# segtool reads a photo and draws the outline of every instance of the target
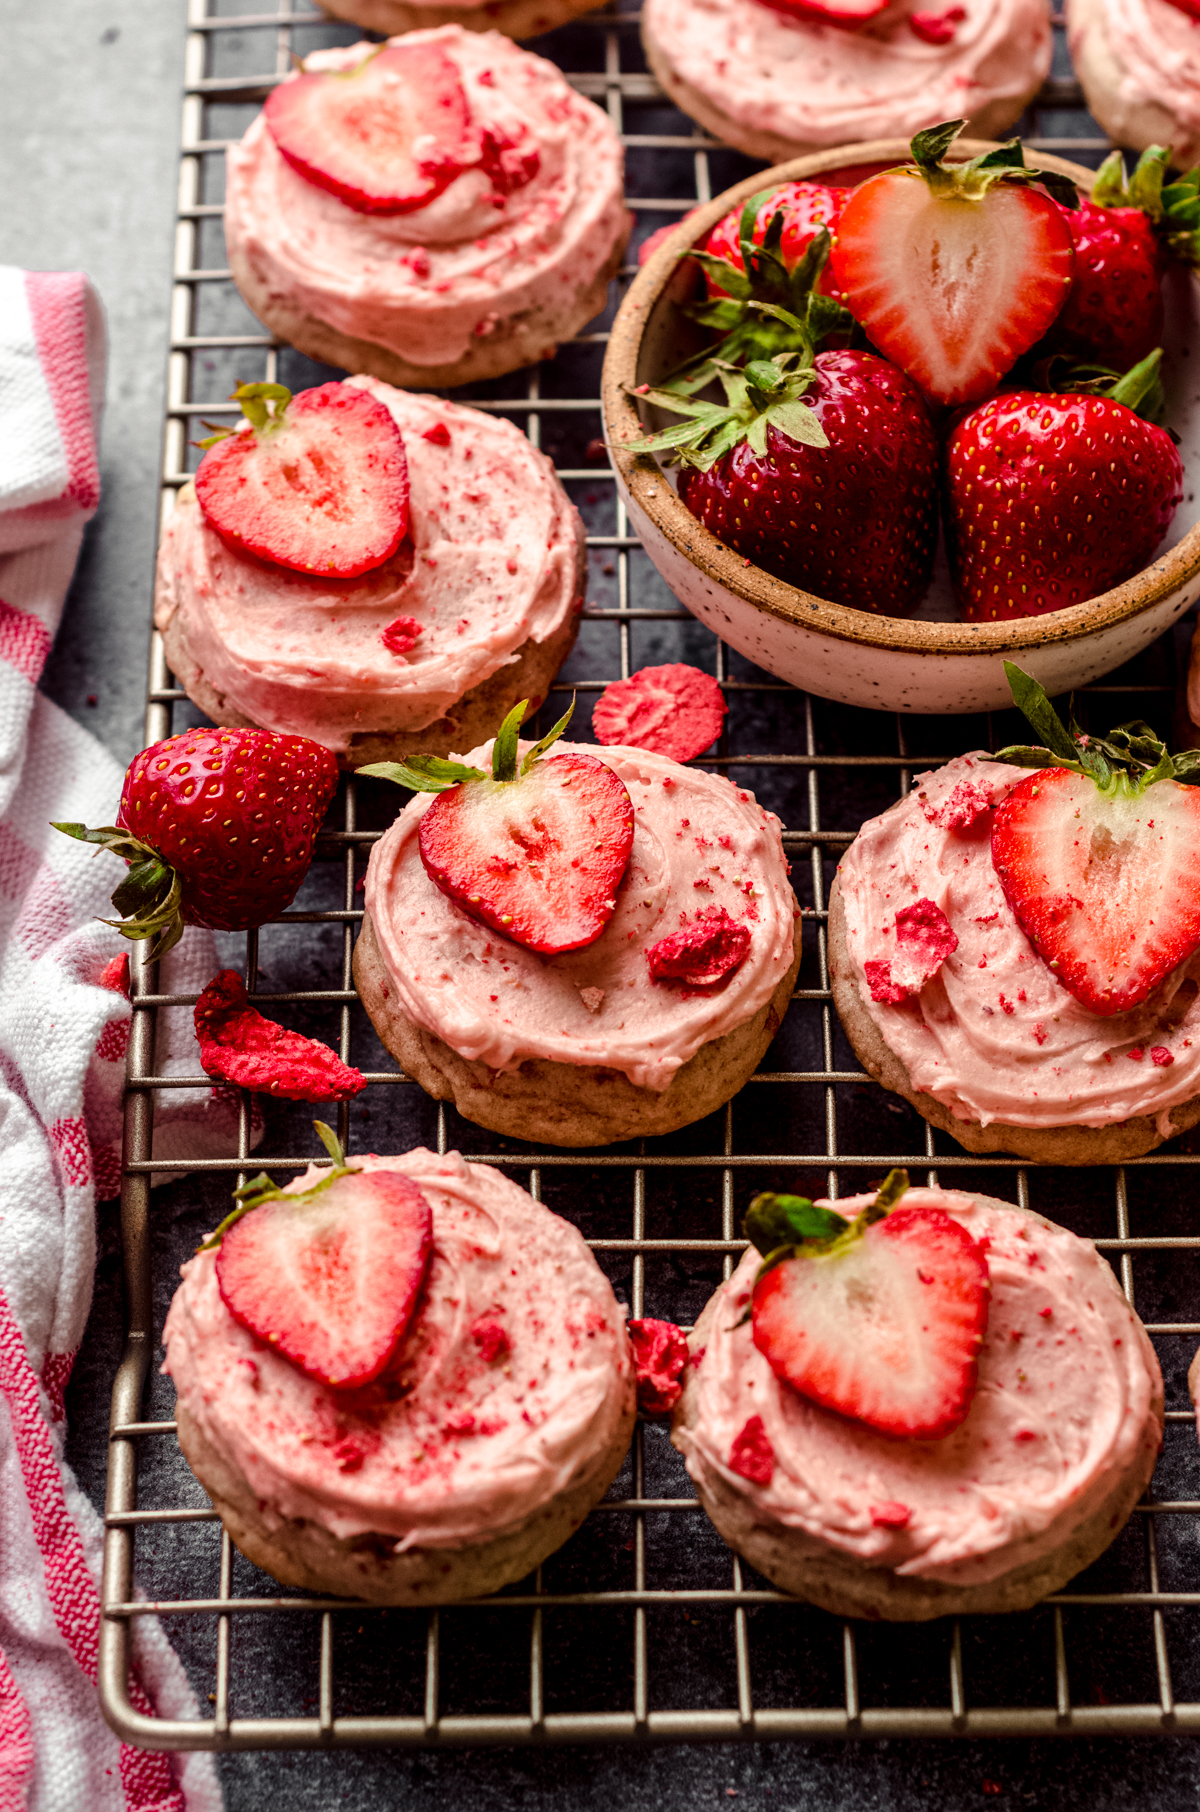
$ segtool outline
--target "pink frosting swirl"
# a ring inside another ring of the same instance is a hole
[[[741,1320],[760,1259],[751,1249],[718,1294],[698,1372],[696,1419],[673,1436],[697,1485],[749,1495],[757,1521],[898,1573],[966,1585],[992,1581],[1014,1566],[1046,1555],[1102,1504],[1150,1436],[1148,1418],[1162,1380],[1154,1350],[1106,1264],[1090,1243],[1039,1217],[960,1192],[912,1188],[904,1206],[942,1208],[964,1224],[973,1237],[986,1243],[992,1290],[988,1330],[980,1355],[978,1388],[965,1422],[940,1441],[897,1441],[816,1405],[779,1380]],[[728,1465],[733,1443],[756,1415],[775,1458],[769,1483],[751,1481]],[[829,1204],[850,1217],[874,1198],[864,1195]]]
[[[645,0],[646,30],[681,76],[735,120],[799,144],[822,147],[892,136],[906,137],[942,119],[976,115],[990,103],[1011,98],[1015,106],[1048,72],[1053,48],[1047,0],[963,0],[963,15],[947,44],[930,43],[911,30],[909,13],[942,10],[917,0],[900,0],[868,25],[855,31],[785,15],[756,0]]]
[[[554,65],[521,49],[500,34],[446,26],[409,35],[441,46],[459,69],[473,121],[537,144],[541,164],[533,179],[506,197],[497,195],[481,168],[468,169],[424,208],[392,217],[363,214],[307,181],[282,158],[261,114],[227,156],[225,233],[271,289],[343,333],[398,350],[410,364],[436,366],[453,362],[504,319],[532,308],[551,311],[558,294],[565,310],[603,268],[625,226],[622,147],[604,112],[572,89]],[[305,59],[307,70],[350,68],[375,48],[367,43],[317,53]]]
[[[1028,773],[974,753],[919,778],[910,796],[865,825],[838,867],[849,951],[865,1007],[920,1091],[928,1092],[960,1118],[1025,1127],[1113,1125],[1139,1115],[1157,1116],[1161,1135],[1171,1136],[1166,1111],[1200,1092],[1200,951],[1187,961],[1139,1007],[1109,1018],[1092,1014],[1066,990],[1030,945],[1008,904],[990,858],[991,809],[960,830],[948,830],[936,821],[954,816],[951,795],[963,784],[993,807]],[[958,945],[918,994],[898,1005],[872,999],[864,965],[894,957],[896,912],[920,898],[934,901],[958,938]]]
[[[347,750],[355,733],[421,730],[448,712],[459,699],[512,659],[526,640],[545,641],[559,633],[579,607],[584,526],[547,460],[512,423],[429,396],[399,391],[368,376],[347,380],[383,401],[402,431],[408,463],[411,513],[409,537],[394,560],[354,581],[315,580],[240,554],[208,527],[190,486],[185,488],[166,527],[159,552],[156,622],[162,630],[179,614],[191,658],[220,695],[263,728],[308,736],[336,750]],[[382,640],[383,631],[399,616],[411,617],[421,631],[405,654],[394,653]]]
[[[1094,23],[1100,27],[1121,72],[1116,98],[1123,107],[1133,110],[1150,106],[1165,109],[1179,121],[1191,138],[1190,145],[1175,144],[1180,161],[1190,162],[1196,154],[1195,142],[1200,136],[1200,24],[1167,0],[1091,0],[1071,7],[1069,38],[1075,54],[1082,32]]]
[[[396,996],[408,1016],[465,1057],[508,1071],[530,1058],[619,1069],[637,1086],[665,1091],[677,1070],[703,1045],[753,1017],[770,999],[792,963],[795,907],[778,819],[725,779],[634,748],[562,744],[560,748],[596,756],[619,775],[633,799],[635,822],[633,849],[613,917],[593,945],[564,955],[542,956],[510,942],[467,916],[428,878],[418,851],[418,828],[431,797],[416,796],[371,853],[364,901]],[[725,981],[712,989],[651,983],[646,949],[712,907],[722,908],[751,931],[750,952]],[[489,745],[464,758],[471,764],[487,766]]]
[[[234,1321],[220,1297],[213,1252],[201,1252],[186,1264],[164,1326],[165,1372],[173,1378],[180,1401],[220,1456],[248,1480],[274,1526],[287,1517],[311,1519],[340,1539],[373,1531],[397,1537],[397,1549],[459,1546],[515,1528],[573,1483],[615,1439],[634,1381],[624,1312],[579,1233],[494,1169],[419,1148],[400,1156],[354,1158],[363,1169],[396,1169],[418,1182],[433,1212],[433,1249],[425,1286],[408,1334],[381,1380],[357,1392],[337,1392],[312,1379]],[[313,1167],[289,1187],[306,1188],[323,1174]]]

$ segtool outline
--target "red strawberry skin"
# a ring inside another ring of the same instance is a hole
[[[282,426],[261,437],[249,426],[209,447],[195,475],[197,498],[208,524],[234,549],[288,569],[321,577],[354,578],[380,565],[394,554],[409,529],[409,482],[406,455],[398,427],[387,408],[367,391],[335,381],[292,397]]]
[[[1075,250],[1064,210],[1037,189],[1000,184],[980,200],[936,197],[921,176],[902,170],[874,175],[855,189],[842,211],[829,262],[843,301],[882,354],[906,371],[934,402],[956,405],[978,401],[990,394],[1019,357],[1043,337],[1064,304],[1074,274]]]
[[[275,1198],[250,1211],[225,1233],[216,1257],[216,1276],[222,1299],[234,1319],[312,1377],[337,1389],[357,1389],[379,1376],[404,1335],[415,1309],[432,1247],[432,1217],[426,1198],[410,1178],[382,1169],[342,1176],[307,1203]]]
[[[935,1440],[946,1436],[965,1419],[977,1386],[979,1349],[987,1327],[990,1285],[985,1253],[964,1227],[943,1209],[901,1207],[867,1228],[862,1238],[838,1254],[785,1259],[757,1279],[752,1296],[753,1339],[778,1376],[814,1402],[866,1424],[890,1437]]]
[[[1017,784],[995,811],[992,833],[992,861],[1009,903],[1036,952],[1080,1003],[1098,1015],[1111,1016],[1139,1005],[1200,943],[1200,790],[1164,779],[1137,793],[1102,794],[1090,778],[1060,767],[1036,771]]]
[[[773,216],[781,210],[785,216],[779,254],[789,272],[795,268],[818,233],[825,227],[833,234],[851,190],[803,180],[783,184],[771,193],[757,213],[753,237],[755,244],[762,244]],[[739,240],[741,210],[732,210],[715,225],[702,249],[727,260],[739,271],[745,270]],[[813,287],[819,292],[834,295],[838,293],[828,264]],[[711,275],[706,277],[708,292],[712,297],[728,294]]]
[[[159,854],[181,879],[183,921],[225,931],[257,927],[288,907],[310,866],[315,837],[337,785],[339,767],[332,753],[309,739],[256,730],[206,728],[186,732],[151,746],[136,756],[126,775],[117,822]]]
[[[1140,208],[1098,207],[1081,196],[1077,210],[1064,213],[1075,247],[1075,273],[1062,309],[1046,337],[1043,348],[1104,365],[1122,374],[1161,344],[1164,319],[1162,292],[1163,256],[1152,223]]]
[[[1182,463],[1168,434],[1122,405],[1103,398],[1016,390],[996,396],[961,420],[952,432],[947,451],[947,533],[954,583],[964,618],[970,622],[1013,619],[1061,609],[1107,591],[1143,569],[1167,529],[1182,497]]]
[[[628,791],[613,770],[594,757],[570,751],[539,762],[517,781],[501,783],[486,779],[456,786],[436,796],[420,818],[419,847],[425,869],[437,886],[472,917],[537,953],[558,954],[594,943],[611,918],[632,847],[633,811]]]
[[[828,437],[828,448],[803,446],[767,427],[767,457],[759,459],[745,439],[705,472],[685,467],[680,476],[679,496],[712,533],[756,565],[817,596],[862,610],[898,615],[916,605],[929,583],[936,543],[938,451],[936,438],[920,392],[904,374],[873,354],[839,350],[816,355],[817,381],[804,396]]]

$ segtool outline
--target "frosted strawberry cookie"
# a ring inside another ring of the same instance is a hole
[[[454,24],[470,31],[494,30],[516,39],[540,35],[595,8],[600,0],[475,0],[459,6],[423,4],[421,0],[324,0],[323,11],[333,16],[385,35]]]
[[[179,1444],[239,1549],[282,1583],[396,1604],[434,1604],[488,1592],[522,1577],[568,1539],[609,1486],[627,1451],[635,1413],[635,1375],[622,1309],[579,1233],[495,1170],[424,1150],[346,1160],[330,1130],[317,1125],[335,1163],[278,1189],[263,1175],[240,1192],[240,1206],[186,1265],[164,1327],[165,1369],[176,1385]]]
[[[1005,1150],[1033,1160],[1071,1164],[1109,1163],[1139,1156],[1200,1120],[1200,895],[1195,856],[1200,833],[1200,753],[1170,757],[1145,724],[1126,725],[1102,739],[1069,735],[1036,683],[1009,667],[1014,694],[1048,747],[1008,749],[996,760],[973,753],[919,778],[910,796],[865,826],[843,859],[830,897],[829,956],[833,998],[853,1047],[871,1073],[971,1151]]]
[[[315,359],[410,387],[434,388],[494,377],[547,356],[602,308],[628,234],[620,143],[603,110],[576,93],[552,64],[519,49],[507,37],[446,26],[388,42],[315,53],[274,90],[261,114],[227,158],[225,232],[231,271],[247,304],[278,335]]]
[[[1143,149],[1159,143],[1171,146],[1173,163],[1182,168],[1200,160],[1200,4],[1195,0],[1066,0],[1068,39],[1074,64],[1090,112],[1119,144]]]
[[[237,393],[248,420],[210,445],[192,484],[184,486],[164,531],[158,559],[155,612],[170,666],[191,698],[218,724],[297,731],[333,749],[345,767],[416,748],[445,751],[479,740],[516,699],[543,696],[574,641],[583,600],[585,544],[584,526],[548,462],[511,423],[434,397],[402,392],[366,376],[291,396],[281,385],[243,385]]]
[[[519,706],[490,745],[457,762],[412,761],[368,769],[435,796],[413,799],[371,853],[354,972],[360,995],[383,1043],[429,1094],[452,1101],[464,1118],[512,1136],[567,1146],[592,1145],[670,1131],[705,1117],[738,1091],[762,1058],[789,1004],[800,956],[800,924],[777,819],[730,782],[642,749],[563,744],[546,759],[567,718],[534,748],[518,747]]]
[[[847,143],[911,135],[940,120],[966,116],[972,137],[999,137],[1017,120],[1048,75],[1052,46],[1047,0],[961,0],[961,4],[915,4],[908,0],[674,0],[645,0],[641,30],[650,66],[672,101],[714,135],[750,155],[775,162]]]
[[[1023,1609],[1059,1588],[1109,1547],[1150,1480],[1163,1435],[1163,1383],[1154,1348],[1093,1244],[1038,1216],[983,1195],[909,1186],[900,1170],[879,1191],[828,1204],[772,1194],[755,1199],[745,1221],[752,1248],[705,1309],[693,1332],[672,1434],[706,1511],[726,1541],[776,1584],[839,1615],[915,1621],[943,1615]]]

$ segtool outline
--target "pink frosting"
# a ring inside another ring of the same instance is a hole
[[[526,640],[545,641],[560,632],[583,601],[579,588],[584,526],[546,458],[509,422],[429,396],[399,391],[367,376],[348,380],[383,401],[403,432],[411,489],[410,535],[399,555],[376,572],[351,581],[315,580],[240,554],[208,527],[191,486],[184,487],[160,547],[156,621],[162,629],[180,612],[192,659],[219,693],[260,727],[309,736],[336,750],[346,750],[354,733],[419,730],[448,713],[459,699],[512,659]],[[402,655],[385,646],[382,632],[400,616],[412,618],[422,631]],[[448,432],[448,445],[424,436],[440,423]]]
[[[1122,70],[1118,96],[1129,109],[1153,104],[1172,113],[1193,136],[1200,134],[1200,24],[1167,0],[1090,0],[1090,5],[1072,9],[1069,36],[1074,50],[1089,13],[1099,13],[1108,45]]]
[[[473,122],[500,128],[515,140],[524,128],[539,148],[541,165],[534,179],[505,198],[496,196],[480,169],[467,170],[426,207],[388,218],[361,213],[304,179],[282,158],[261,114],[228,155],[225,228],[230,245],[242,249],[260,278],[275,292],[342,332],[395,349],[411,364],[434,366],[454,361],[502,321],[536,306],[544,314],[569,309],[578,290],[600,273],[625,227],[622,147],[605,113],[570,87],[558,69],[495,32],[475,33],[451,24],[408,37],[441,45],[460,70]],[[349,68],[375,47],[365,43],[307,57],[306,70]]]
[[[377,1384],[355,1392],[335,1392],[305,1374],[234,1321],[219,1295],[213,1251],[200,1253],[186,1263],[164,1327],[165,1363],[183,1405],[221,1457],[249,1481],[273,1527],[284,1518],[309,1518],[339,1538],[375,1531],[397,1537],[397,1548],[460,1546],[517,1526],[588,1471],[617,1435],[633,1376],[624,1312],[579,1233],[494,1169],[419,1148],[399,1156],[353,1158],[364,1169],[396,1170],[416,1180],[432,1208],[433,1248],[424,1292],[399,1353]],[[307,1188],[323,1174],[313,1167],[290,1188]]]
[[[943,1208],[987,1246],[991,1291],[988,1331],[980,1353],[978,1388],[965,1422],[941,1441],[896,1441],[814,1404],[778,1379],[741,1320],[761,1257],[751,1249],[718,1295],[697,1377],[698,1403],[694,1424],[674,1437],[698,1486],[728,1487],[751,1498],[756,1520],[899,1573],[965,1585],[985,1582],[1052,1550],[1105,1500],[1147,1439],[1147,1416],[1162,1379],[1152,1346],[1103,1259],[1088,1242],[1039,1217],[958,1192],[912,1188],[904,1206]],[[775,1460],[769,1483],[753,1483],[728,1465],[733,1444],[753,1416],[759,1416]],[[873,1198],[863,1195],[829,1205],[850,1217]]]
[[[415,796],[371,853],[364,899],[396,997],[410,1017],[462,1055],[498,1070],[514,1070],[526,1059],[608,1067],[623,1072],[636,1085],[661,1092],[698,1048],[752,1018],[770,999],[792,963],[795,906],[777,818],[723,778],[635,748],[560,745],[598,758],[619,775],[632,797],[635,820],[634,844],[613,917],[598,940],[583,950],[544,957],[510,942],[468,917],[427,876],[418,851],[418,827],[431,796]],[[748,927],[752,937],[746,958],[723,983],[704,989],[650,982],[646,949],[714,905]],[[489,745],[464,758],[472,765],[488,765]]]
[[[900,0],[863,29],[850,30],[785,15],[756,0],[645,0],[646,28],[680,76],[736,120],[800,144],[824,147],[882,137],[905,136],[942,119],[975,115],[991,102],[1023,96],[1048,75],[1052,48],[1049,8],[1045,0],[963,0],[964,14],[948,44],[933,44],[921,39],[909,25],[909,13],[946,10],[922,0]]]
[[[902,1059],[917,1089],[932,1095],[960,1118],[1026,1127],[1071,1125],[1106,1126],[1140,1115],[1155,1115],[1163,1137],[1171,1135],[1166,1111],[1200,1092],[1200,951],[1184,964],[1141,1006],[1115,1017],[1097,1017],[1072,997],[1033,950],[1005,898],[990,855],[991,810],[1028,771],[990,761],[976,752],[919,778],[910,796],[864,826],[838,868],[850,953],[864,1003],[889,1047]],[[958,937],[958,945],[916,995],[897,1005],[873,999],[864,966],[894,955],[896,912],[923,897],[935,902]],[[944,829],[944,821],[967,818],[951,797],[964,785],[988,807],[961,829]]]

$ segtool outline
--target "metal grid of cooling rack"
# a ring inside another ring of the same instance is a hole
[[[1110,1556],[1073,1588],[1024,1616],[895,1628],[842,1624],[756,1580],[710,1531],[659,1428],[639,1426],[627,1471],[569,1546],[515,1591],[443,1612],[387,1611],[305,1596],[280,1596],[235,1554],[213,1511],[189,1501],[170,1419],[142,1419],[156,1338],[150,1185],[154,1090],[205,1081],[155,1075],[156,1012],[191,1001],[159,992],[157,972],[136,962],[121,1205],[128,1338],[113,1392],[100,1678],[105,1713],[128,1740],[157,1747],[214,1749],[810,1737],[1200,1732],[1198,1502],[1188,1495],[1196,1453],[1181,1377],[1200,1326],[1200,1242],[1187,1221],[1200,1158],[1187,1140],[1118,1171],[1054,1172],[966,1154],[869,1082],[842,1041],[826,985],[824,907],[831,869],[859,823],[907,788],[914,771],[1002,733],[990,720],[907,720],[823,705],[748,667],[679,609],[639,553],[597,454],[599,331],[561,349],[557,359],[464,400],[510,415],[550,452],[589,520],[592,578],[580,650],[556,687],[589,696],[650,658],[691,658],[717,674],[732,710],[713,766],[740,771],[783,816],[808,932],[800,985],[767,1069],[721,1114],[686,1136],[598,1154],[512,1151],[422,1099],[424,1136],[505,1170],[580,1223],[632,1309],[686,1321],[736,1260],[739,1210],[755,1186],[798,1177],[837,1196],[903,1162],[1034,1206],[1098,1239],[1157,1342],[1169,1382],[1167,1443],[1157,1485]],[[246,326],[219,252],[219,166],[225,146],[297,52],[356,35],[284,0],[276,12],[237,14],[231,0],[190,0],[163,480],[164,509],[187,475],[192,418],[226,412],[230,376],[318,382],[321,370]],[[607,111],[626,144],[639,236],[724,187],[751,167],[672,112],[639,62],[635,13],[601,12],[540,44]],[[317,987],[262,988],[259,932],[245,939],[247,983],[273,1014],[324,1012],[350,1061],[365,1022],[350,979],[358,865],[375,834],[366,784],[345,784],[313,866],[325,891],[282,921],[291,939],[322,936]],[[145,1719],[127,1694],[132,1623],[150,1612],[207,1636],[186,1658],[212,1716],[192,1722]],[[1090,689],[1084,708],[1169,719],[1177,681],[1169,641],[1123,678]],[[1090,132],[1074,82],[1062,75],[1039,96],[1028,139],[1096,161],[1108,142]],[[216,1580],[212,1595],[133,1594],[162,1542],[187,1538],[193,1579]],[[145,741],[166,737],[188,711],[153,637]],[[507,1668],[507,1706],[486,1690],[472,1700],[450,1651],[451,1633]],[[239,1157],[195,1162],[186,1189],[244,1180],[251,1140],[250,1100],[242,1097]],[[304,1167],[303,1139],[270,1109],[259,1163],[280,1174]],[[371,1102],[414,1101],[420,1092],[393,1068],[365,1063]],[[272,1697],[293,1648],[311,1687],[297,1716]],[[167,1454],[174,1488],[163,1507],[139,1507],[139,1491]],[[253,1690],[239,1683],[238,1645],[266,1619]],[[351,1151],[365,1142],[343,1103],[338,1132]],[[619,1526],[628,1539],[587,1547]],[[1116,1684],[1097,1659],[1116,1656]]]

